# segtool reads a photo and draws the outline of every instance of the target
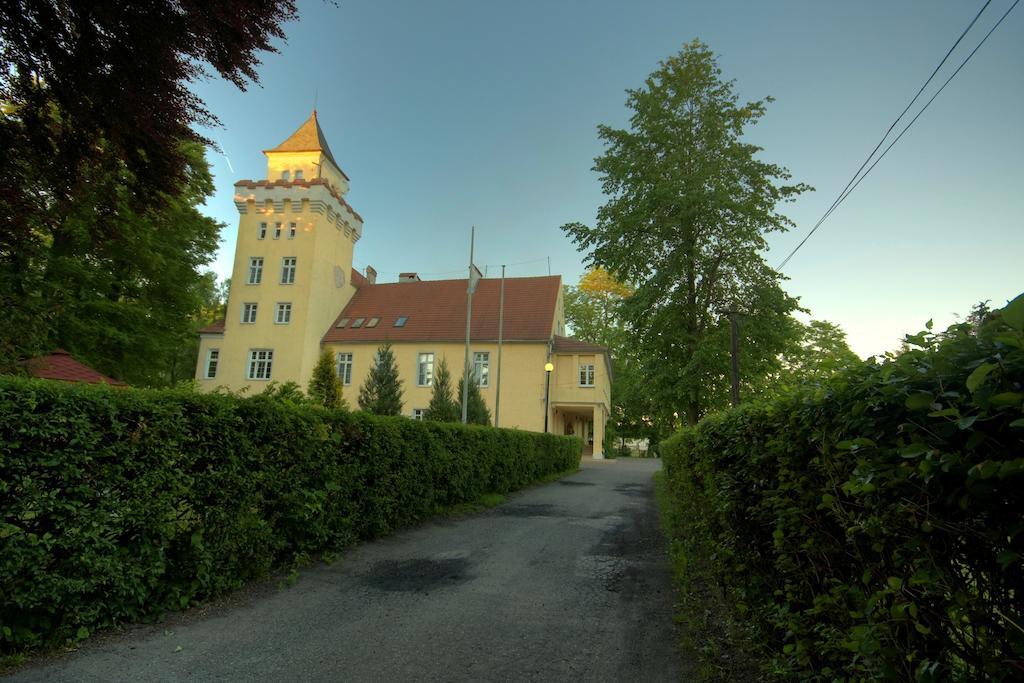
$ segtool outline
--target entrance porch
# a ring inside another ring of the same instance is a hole
[[[563,435],[574,435],[580,437],[583,441],[583,455],[599,459],[603,458],[603,442],[606,420],[604,406],[597,404],[578,404],[556,403],[551,406],[551,433]]]

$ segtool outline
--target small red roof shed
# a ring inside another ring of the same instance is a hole
[[[97,384],[102,383],[117,386],[128,386],[123,382],[109,377],[91,368],[76,360],[66,351],[62,349],[57,349],[50,354],[34,358],[26,361],[26,367],[30,375],[34,377],[62,381],[92,383]]]

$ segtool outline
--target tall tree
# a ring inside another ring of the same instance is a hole
[[[361,410],[380,415],[400,415],[402,410],[402,381],[399,376],[393,352],[390,344],[385,344],[379,347],[375,364],[359,391],[358,404]]]
[[[468,424],[491,425],[491,416],[482,395],[474,372],[468,372],[469,380],[467,395],[467,420]],[[465,379],[465,375],[459,382],[457,393],[459,398],[457,409],[461,419],[463,390]]]
[[[632,111],[629,130],[598,126],[607,151],[594,162],[608,200],[599,210],[594,228],[576,222],[562,226],[580,250],[588,251],[587,263],[604,267],[619,280],[635,285],[635,291],[622,306],[644,372],[648,392],[672,414],[680,413],[693,425],[705,411],[723,404],[727,396],[728,354],[726,310],[736,307],[744,313],[746,342],[743,357],[749,372],[761,372],[774,364],[791,333],[797,302],[780,288],[781,275],[771,269],[762,257],[768,232],[784,230],[792,223],[775,209],[779,203],[792,199],[809,188],[802,184],[786,184],[790,177],[787,169],[760,159],[760,148],[742,140],[744,129],[764,116],[768,99],[740,104],[730,81],[723,80],[714,54],[702,42],[694,41],[660,65],[640,89],[628,91],[627,104]]]
[[[210,69],[241,88],[256,80],[257,53],[275,50],[283,36],[282,25],[297,14],[292,0],[261,0],[53,2],[46,0],[0,0],[0,146],[6,166],[0,177],[0,309],[5,311],[5,327],[0,333],[0,366],[13,367],[17,359],[63,345],[66,281],[76,279],[78,266],[93,272],[107,263],[110,251],[134,252],[138,260],[192,262],[191,252],[173,253],[177,236],[153,236],[156,254],[140,251],[148,245],[131,225],[141,219],[158,232],[174,224],[175,201],[195,187],[196,154],[204,140],[193,127],[217,122],[188,87]],[[110,324],[108,338],[115,349],[132,347],[122,337],[138,339],[132,323]],[[139,382],[137,366],[121,371],[101,363],[104,371]],[[101,310],[103,297],[116,302],[119,295],[102,285],[92,303]],[[154,335],[173,336],[158,320],[150,330]],[[84,302],[96,282],[70,297]],[[178,370],[161,367],[161,382],[178,375]],[[78,355],[104,354],[102,347],[80,348]],[[125,359],[140,364],[154,360],[138,353]],[[110,281],[117,282],[124,275],[111,265]],[[154,384],[155,378],[146,374],[140,381]]]
[[[55,203],[64,204],[86,189],[77,174],[98,159],[112,157],[123,162],[134,177],[139,200],[146,205],[166,183],[182,180],[190,163],[181,150],[181,141],[207,142],[194,131],[196,125],[208,126],[218,122],[188,86],[208,76],[208,68],[241,89],[257,80],[258,53],[275,51],[284,38],[283,25],[298,16],[293,0],[106,0],[102,2],[52,2],[48,0],[0,0],[0,97],[8,111],[0,126],[18,134],[3,140],[50,156],[54,173],[45,173]],[[66,125],[56,130],[46,124],[54,115]],[[95,143],[105,140],[102,150]]]
[[[0,364],[14,360],[26,351],[23,335],[36,338],[43,347],[61,346],[105,373],[137,385],[167,385],[195,375],[196,329],[209,321],[216,293],[213,275],[200,271],[214,256],[221,224],[198,211],[213,189],[213,180],[200,145],[188,142],[182,150],[189,162],[184,184],[169,187],[159,207],[137,208],[130,195],[131,173],[115,159],[87,171],[90,194],[65,217],[60,240],[47,239],[36,253],[14,255],[20,266],[14,271],[0,254],[0,298],[11,302],[10,310],[33,315],[32,321],[0,328]]]
[[[808,381],[819,382],[826,379],[838,371],[862,363],[861,359],[849,346],[845,332],[840,326],[828,321],[820,320],[811,320],[808,324],[799,326],[800,337],[799,344],[793,351],[784,354],[782,371],[781,384],[791,386]]]
[[[344,407],[343,388],[336,369],[334,354],[328,349],[324,349],[314,367],[307,391],[309,398],[319,404],[329,408],[337,408]]]
[[[624,300],[631,295],[632,289],[614,278],[607,270],[599,266],[589,270],[582,276],[578,285],[574,287],[568,285],[564,286],[563,296],[566,321],[575,337],[590,342],[604,345],[613,350],[613,358],[625,342],[625,332],[622,317],[619,310]]]
[[[605,268],[595,267],[585,272],[577,286],[565,286],[563,295],[566,321],[576,338],[608,347],[612,360],[613,372],[611,413],[609,423],[619,435],[657,440],[660,435],[652,430],[651,416],[655,406],[650,405],[642,378],[635,377],[638,368],[636,355],[629,342],[629,336],[622,310],[623,303],[632,294],[633,288],[615,279]]]
[[[451,375],[446,359],[442,356],[433,379],[431,399],[425,414],[425,419],[440,422],[459,422],[461,418],[461,412],[459,404],[453,399]]]

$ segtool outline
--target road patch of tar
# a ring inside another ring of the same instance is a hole
[[[499,515],[524,518],[531,517],[562,517],[566,516],[564,512],[556,506],[548,504],[505,504],[494,509],[494,513]]]
[[[367,584],[379,590],[389,592],[426,592],[467,582],[475,578],[469,573],[470,563],[467,558],[452,558],[438,559],[417,558],[406,560],[377,562],[365,578]]]
[[[594,486],[595,484],[591,482],[563,479],[558,481],[559,484],[565,486]]]

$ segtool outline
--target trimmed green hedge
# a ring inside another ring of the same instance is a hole
[[[707,609],[701,600],[716,595],[724,613],[718,633],[741,634],[706,656],[713,660],[728,645],[756,663],[773,680],[1019,680],[1024,674],[1024,305],[1022,296],[977,330],[964,323],[936,336],[927,331],[910,339],[911,347],[900,355],[847,372],[823,387],[809,388],[772,403],[747,405],[709,418],[661,443],[674,520],[674,553],[685,607]],[[719,660],[709,670],[728,671],[730,664]],[[691,611],[683,619],[703,619]]]
[[[143,618],[213,597],[277,566],[316,552],[334,550],[429,517],[441,508],[472,500],[486,493],[514,491],[548,475],[578,468],[581,451],[579,439],[511,430],[424,422],[291,404],[265,398],[112,388],[0,377],[0,649],[8,651],[86,636],[91,629]]]

